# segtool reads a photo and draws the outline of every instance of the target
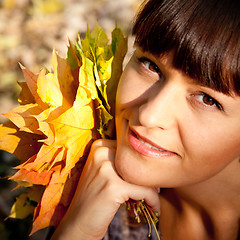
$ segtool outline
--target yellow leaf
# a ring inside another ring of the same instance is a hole
[[[57,83],[62,94],[63,100],[63,106],[66,107],[66,105],[70,107],[73,103],[75,99],[75,95],[72,93],[76,92],[74,88],[74,78],[72,75],[71,69],[69,65],[68,60],[62,58],[57,55],[56,51],[53,51],[52,65],[53,67],[54,77],[55,83]]]
[[[58,84],[54,81],[54,76],[52,73],[46,74],[45,70],[42,70],[39,75],[37,83],[37,92],[42,101],[49,107],[55,108],[60,106],[62,105],[63,97]]]
[[[46,74],[46,72],[44,69],[41,71],[37,80],[37,92],[42,101],[50,107],[56,108],[62,106],[65,108],[71,107],[75,99],[73,93],[74,91],[73,86],[74,79],[72,75],[70,67],[67,60],[59,57],[55,51],[53,51],[52,63],[53,67],[53,73]]]
[[[102,84],[102,87],[104,87],[107,82],[110,78],[112,73],[111,71],[111,67],[113,59],[113,58],[112,56],[109,60],[105,60],[101,57],[99,58],[98,59],[97,64],[97,68],[99,77]]]
[[[0,126],[0,149],[9,152],[13,154],[22,162],[26,161],[29,158],[38,152],[42,144],[39,140],[43,139],[43,136],[35,134],[31,134],[26,132],[20,131],[19,130],[13,123],[9,122],[8,123],[1,125]]]
[[[24,67],[24,66],[20,64],[20,66],[24,75],[26,82],[30,91],[34,98],[36,102],[42,110],[48,108],[48,106],[42,101],[37,92],[37,83],[38,75],[40,74],[35,74],[30,71]]]
[[[9,218],[14,218],[23,219],[32,214],[33,215],[36,205],[40,200],[43,192],[44,190],[44,188],[40,186],[35,186],[31,188],[30,188],[19,196],[16,201],[12,207],[10,214],[8,217]]]
[[[38,121],[32,116],[34,115],[38,115],[41,111],[41,110],[37,104],[26,104],[28,105],[23,105],[18,107],[11,111],[2,115],[6,116],[9,119],[21,130],[28,132],[37,134],[41,134],[41,131],[38,130],[39,126]]]
[[[112,36],[112,43],[110,43],[105,33],[98,24],[92,32],[88,30],[85,39],[81,39],[74,45],[70,43],[66,59],[59,57],[54,49],[53,53],[52,62],[53,72],[42,69],[39,74],[35,74],[21,66],[26,82],[19,83],[22,89],[19,99],[20,106],[4,115],[10,119],[13,123],[0,126],[0,148],[16,154],[23,162],[15,168],[19,170],[11,177],[21,186],[31,186],[34,192],[39,184],[45,186],[34,214],[33,232],[51,225],[56,226],[64,215],[72,199],[77,183],[93,141],[98,138],[114,138],[114,99],[116,92],[116,88],[122,69],[122,62],[127,42],[120,30],[115,29]],[[24,193],[17,201],[11,216],[19,216],[23,217],[33,211],[33,207],[27,204],[29,196]]]
[[[82,65],[80,69],[79,76],[79,86],[84,87],[89,91],[88,98],[94,99],[98,98],[98,95],[95,80],[93,70],[93,63],[90,59],[86,58],[84,54],[80,48],[80,52],[82,61]],[[81,93],[78,93],[77,96],[78,98],[78,95]],[[81,99],[82,95],[82,93],[80,96]],[[81,89],[78,90],[82,91]]]

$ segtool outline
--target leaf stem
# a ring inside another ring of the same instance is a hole
[[[152,234],[151,223],[156,233],[156,235],[158,240],[161,240],[157,229],[155,224],[158,222],[158,214],[154,212],[150,206],[146,204],[144,200],[139,201],[135,201],[131,199],[130,199],[126,202],[127,210],[130,212],[128,213],[133,213],[137,222],[140,223],[141,221],[140,213],[141,214],[141,216],[142,214],[148,225],[149,229],[148,237],[150,237]]]
[[[141,207],[144,213],[145,218],[146,217],[149,227],[149,238],[151,235],[151,224],[153,225],[155,232],[157,236],[158,240],[160,240],[160,237],[157,229],[155,223],[155,216],[153,219],[152,216],[149,212],[149,208],[153,214],[153,212],[152,209],[147,207],[147,205],[145,205],[143,201],[140,204]]]

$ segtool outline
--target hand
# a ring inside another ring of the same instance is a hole
[[[154,209],[158,212],[160,206],[158,194],[156,189],[147,187],[137,186],[126,182],[121,178],[119,176],[115,170],[114,163],[116,148],[116,141],[110,140],[96,140],[93,144],[87,161],[81,176],[75,195],[67,213],[55,233],[52,239],[57,240],[66,239],[70,240],[81,239],[95,240],[103,238],[109,225],[120,205],[130,198],[137,200],[145,199],[146,202]]]

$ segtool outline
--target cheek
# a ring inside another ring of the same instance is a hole
[[[202,128],[199,126],[198,130],[189,132],[189,135],[183,135],[183,143],[186,155],[185,162],[186,166],[190,166],[189,171],[194,167],[199,170],[199,174],[207,177],[216,174],[222,170],[228,165],[235,159],[239,157],[240,153],[240,139],[236,133],[229,128],[229,131],[223,131],[227,128],[221,128],[221,124],[215,125],[208,124],[208,128],[204,127]]]
[[[149,175],[149,171],[148,167],[152,166],[151,165],[151,164],[146,167],[145,161],[138,156],[130,147],[128,144],[127,136],[128,130],[128,122],[123,116],[123,114],[121,114],[116,116],[117,141],[117,150],[115,158],[115,166],[116,170],[121,177],[126,181],[130,183],[141,185],[151,184],[148,180],[146,183],[146,179],[150,178],[145,176]]]
[[[115,166],[118,173],[124,180],[130,183],[139,185],[144,186],[152,186],[157,184],[158,186],[159,181],[154,174],[155,172],[156,174],[156,168],[151,170],[148,168],[152,166],[151,165],[145,166],[147,165],[142,162],[141,163],[141,159],[130,152],[128,151],[130,150],[123,148],[125,147],[120,146],[117,151],[115,161]]]
[[[128,82],[123,79],[123,77],[120,81],[117,92],[116,101],[116,105],[118,110],[120,106],[121,106],[125,107],[125,105],[131,103],[135,97],[136,89],[135,90],[132,83],[131,85],[131,81]]]
[[[117,109],[122,108],[128,108],[132,106],[137,106],[145,97],[146,93],[149,88],[149,84],[148,84],[142,80],[142,79],[139,75],[130,65],[123,73],[120,79],[117,92],[116,101]]]
[[[128,98],[129,92],[128,90],[132,90],[131,82],[131,74],[129,72],[129,68],[128,65],[122,74],[118,85],[118,86],[116,98],[117,103],[122,103],[127,102],[126,98]],[[130,80],[128,80],[129,78]]]
[[[131,181],[132,177],[134,176],[136,172],[139,172],[139,168],[132,170],[134,169],[132,165],[131,156],[129,156],[127,151],[124,151],[124,148],[120,147],[118,147],[115,159],[115,166],[118,173],[125,181],[133,183],[133,181]]]

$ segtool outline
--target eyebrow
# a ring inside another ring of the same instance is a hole
[[[139,50],[144,54],[145,53],[154,57],[154,58],[159,64],[157,64],[162,66],[159,66],[165,68],[170,67],[177,70],[181,72],[187,77],[188,77],[192,84],[198,85],[202,87],[208,88],[216,92],[222,93],[223,94],[227,96],[233,97],[236,96],[240,96],[240,94],[239,94],[231,88],[228,89],[228,91],[225,91],[217,88],[215,82],[212,82],[213,84],[209,83],[205,81],[191,76],[185,72],[180,68],[174,66],[174,62],[173,61],[175,55],[173,52],[172,55],[173,57],[171,61],[168,61],[169,65],[165,65],[167,64],[163,61],[162,60],[165,55],[166,58],[168,54],[169,56],[169,52],[164,53],[160,55],[152,53],[148,51]],[[141,47],[140,48],[141,50]]]

